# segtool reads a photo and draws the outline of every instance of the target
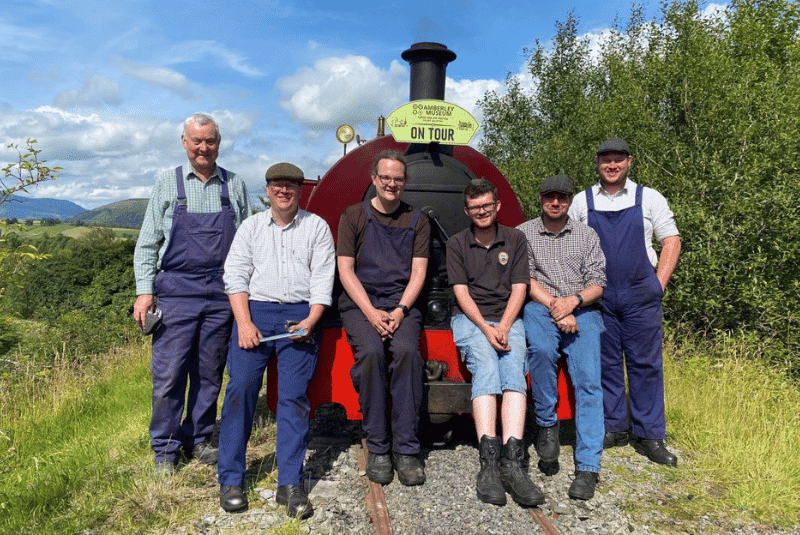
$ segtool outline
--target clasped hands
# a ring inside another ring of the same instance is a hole
[[[573,312],[577,305],[573,296],[561,298],[553,298],[548,305],[548,309],[551,315],[552,320],[557,327],[564,333],[573,334],[578,332],[577,322]]]
[[[376,330],[384,341],[392,338],[394,333],[400,326],[404,318],[404,315],[401,309],[397,308],[389,312],[379,309],[373,308],[367,318],[370,323]]]

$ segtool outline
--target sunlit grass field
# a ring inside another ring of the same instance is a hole
[[[75,238],[83,237],[96,227],[86,226],[77,226],[70,224],[59,224],[50,226],[42,225],[40,221],[34,221],[33,226],[28,226],[21,223],[10,225],[4,221],[0,221],[0,233],[5,234],[10,230],[23,236],[35,236],[43,234],[63,234],[70,237]],[[123,228],[111,228],[117,238],[129,238],[134,240],[138,239],[139,229]]]

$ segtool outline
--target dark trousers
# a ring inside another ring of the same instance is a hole
[[[263,343],[256,348],[247,350],[238,346],[238,325],[234,323],[227,366],[230,377],[226,390],[222,411],[218,468],[219,484],[229,486],[243,486],[247,467],[246,458],[246,446],[251,435],[256,407],[266,367],[271,357],[277,358],[278,389],[276,454],[278,469],[278,485],[297,485],[302,481],[304,459],[308,443],[310,405],[307,393],[309,383],[315,372],[319,347],[317,343],[293,342],[287,338]],[[263,337],[285,333],[284,321],[289,320],[302,321],[309,313],[309,304],[284,304],[250,301],[251,318]]]
[[[158,305],[163,313],[163,323],[153,336],[151,370],[153,375],[152,416],[150,427],[151,444],[156,461],[177,461],[182,447],[191,450],[196,444],[209,440],[216,420],[218,395],[220,391],[232,321],[232,314],[228,300],[224,295],[217,299],[185,297],[158,297]],[[184,405],[187,413],[183,419]]]
[[[354,387],[359,396],[360,408],[363,416],[362,427],[366,434],[368,450],[373,453],[384,454],[392,450],[398,453],[408,455],[417,454],[420,449],[418,434],[423,382],[423,363],[419,348],[422,319],[419,310],[412,309],[391,339],[384,342],[360,310],[356,308],[340,313],[348,340],[353,349],[355,361],[350,373]]]
[[[628,430],[628,399],[630,403],[630,418],[634,435],[647,439],[665,439],[665,417],[662,345],[663,334],[661,302],[657,299],[644,303],[628,303],[626,307],[618,303],[613,294],[603,296],[603,318],[606,330],[601,337],[601,367],[606,431],[618,432]],[[628,397],[626,393],[626,371],[628,386]]]

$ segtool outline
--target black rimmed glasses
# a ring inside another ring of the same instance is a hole
[[[475,215],[480,213],[484,211],[489,212],[493,211],[498,201],[493,202],[487,203],[481,205],[467,206],[466,208],[469,213]]]

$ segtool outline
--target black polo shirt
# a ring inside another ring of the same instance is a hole
[[[497,322],[501,320],[511,293],[513,284],[528,284],[530,280],[527,238],[520,230],[497,224],[497,230],[494,243],[488,248],[477,242],[471,227],[451,237],[447,243],[446,261],[449,281],[450,285],[467,285],[470,294],[485,320]],[[456,302],[453,313],[463,313]]]

